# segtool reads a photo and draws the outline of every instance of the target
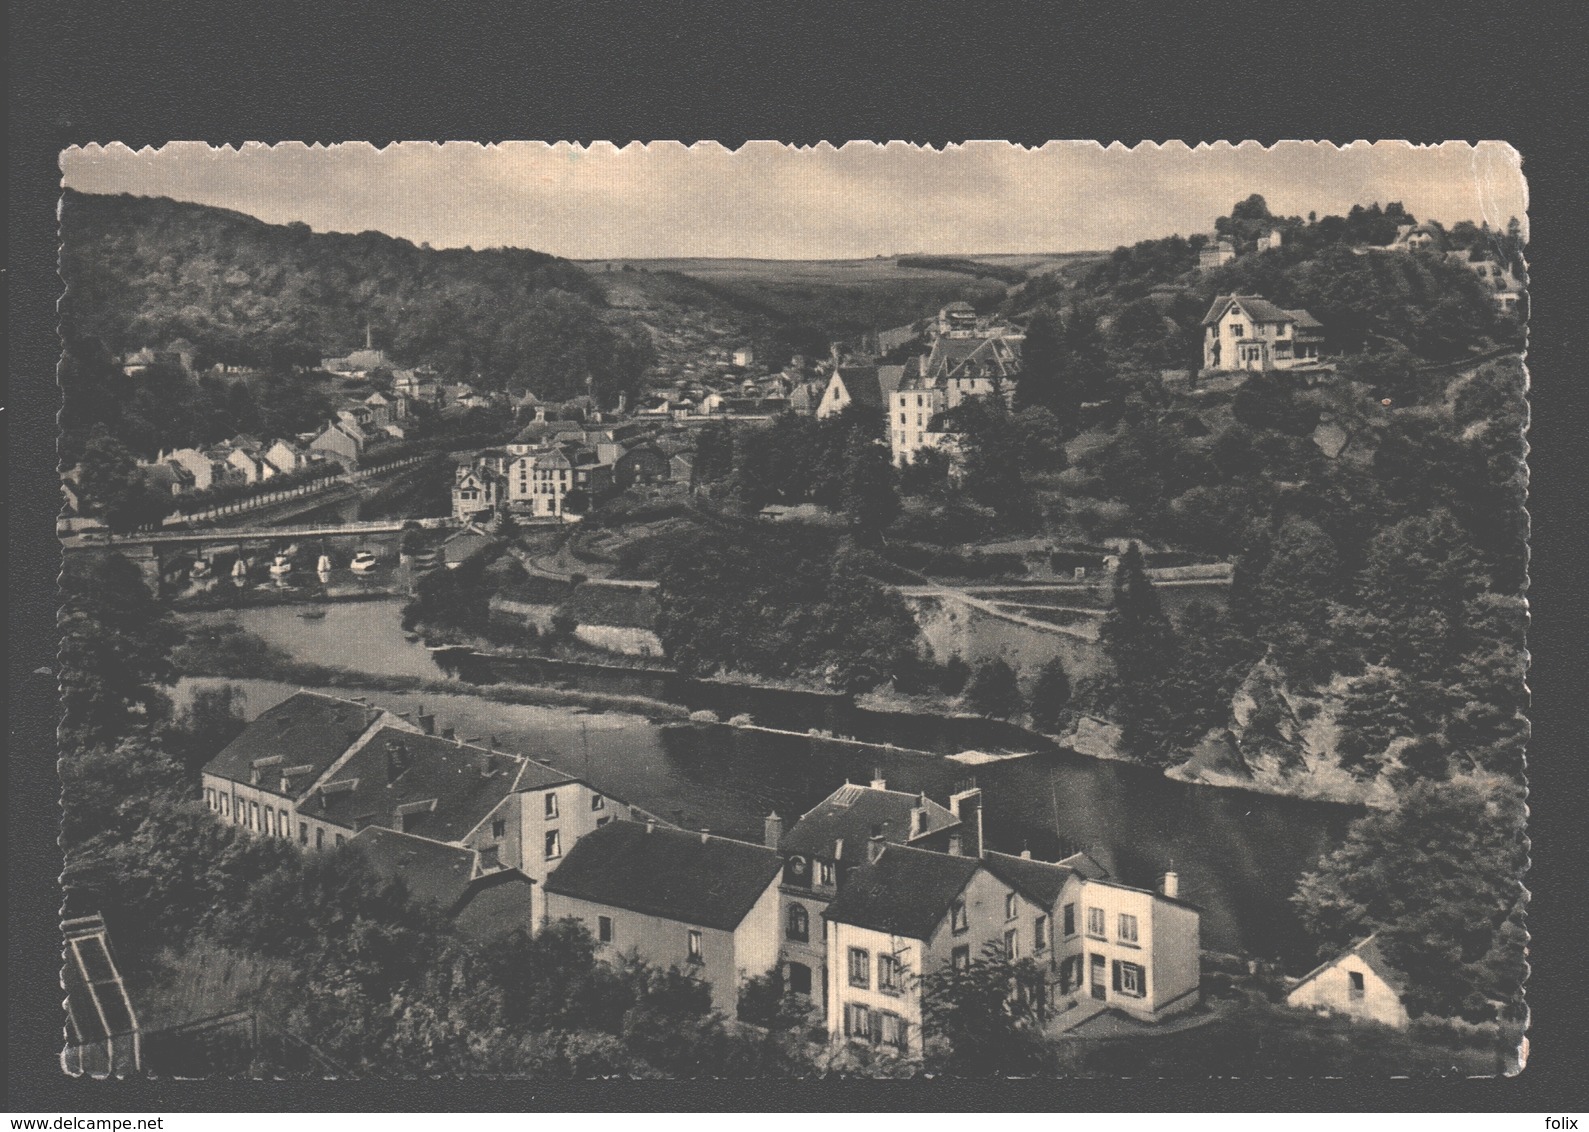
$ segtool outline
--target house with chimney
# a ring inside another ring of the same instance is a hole
[[[954,855],[897,845],[883,845],[874,858],[848,875],[842,888],[823,913],[827,937],[827,965],[833,976],[826,1019],[831,1041],[875,1045],[904,1056],[919,1057],[923,1051],[923,974],[954,964],[964,966],[981,957],[982,946],[1001,938],[1002,915],[1009,889],[973,856]]]
[[[674,968],[711,985],[713,1008],[733,1017],[741,983],[771,971],[779,962],[779,881],[783,860],[769,847],[697,832],[667,828],[654,821],[611,823],[588,834],[575,844],[544,885],[547,920],[573,918],[586,924],[598,945],[598,954],[610,960],[629,954],[662,969]]]
[[[437,734],[435,717],[429,713],[395,714],[363,702],[303,691],[264,712],[202,769],[203,802],[218,819],[254,836],[280,839],[303,850],[325,850],[358,840],[371,826],[469,853],[467,876],[460,872],[465,857],[376,839],[389,869],[407,853],[435,879],[443,866],[465,882],[454,896],[476,898],[467,888],[480,877],[506,869],[520,873],[535,892],[580,838],[614,821],[655,820],[651,815],[546,762],[497,749],[496,741],[462,741],[447,727]],[[525,915],[519,926],[530,932],[545,919],[545,909],[538,894],[522,899]],[[480,910],[518,899],[497,893]]]
[[[448,918],[465,938],[485,945],[517,931],[534,933],[534,882],[520,870],[493,865],[480,850],[439,842],[377,826],[368,826],[353,838],[351,844],[360,851],[375,873],[384,880],[400,882],[414,901],[432,904]]]
[[[981,838],[981,792],[971,783],[953,795],[947,808],[921,794],[888,789],[887,781],[878,773],[869,784],[846,783],[806,813],[785,833],[781,816],[774,814],[766,818],[764,842],[782,855],[780,914],[784,985],[791,993],[807,995],[818,1005],[829,1002],[831,974],[828,964],[825,912],[851,870],[863,866],[886,845],[903,845],[946,853],[977,854]]]
[[[1322,324],[1307,311],[1284,309],[1258,295],[1228,295],[1217,296],[1202,321],[1204,332],[1204,370],[1267,372],[1316,365],[1320,359],[1324,336]]]

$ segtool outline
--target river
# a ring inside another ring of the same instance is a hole
[[[1146,768],[1056,750],[972,767],[945,757],[751,729],[659,726],[639,715],[499,703],[473,694],[460,682],[458,694],[367,692],[366,698],[401,711],[424,704],[463,738],[495,737],[506,748],[542,757],[672,821],[740,838],[760,840],[763,816],[775,809],[791,823],[845,780],[866,781],[879,768],[892,786],[944,800],[954,784],[973,776],[986,795],[986,840],[996,849],[1052,858],[1073,848],[1087,847],[1127,883],[1149,886],[1169,866],[1181,876],[1181,896],[1203,907],[1204,947],[1282,958],[1293,972],[1310,967],[1312,952],[1287,902],[1299,875],[1341,841],[1353,808],[1178,783]],[[387,675],[440,677],[430,653],[403,637],[394,601],[373,601],[329,606],[324,620],[304,621],[293,607],[254,608],[227,614],[248,629],[300,659]],[[231,680],[245,689],[250,718],[295,691],[294,687],[264,680]],[[217,680],[183,680],[179,700],[193,686]]]

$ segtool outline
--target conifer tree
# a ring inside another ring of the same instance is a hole
[[[1172,731],[1176,713],[1175,679],[1179,642],[1144,569],[1140,548],[1133,542],[1122,556],[1114,578],[1112,606],[1100,631],[1100,642],[1115,671],[1109,687],[1112,715],[1122,730],[1122,742],[1129,754],[1158,760]]]

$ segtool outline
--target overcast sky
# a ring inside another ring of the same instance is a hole
[[[1526,190],[1517,152],[1497,142],[1416,148],[1400,143],[1242,145],[1192,149],[1180,145],[1101,148],[1089,143],[1054,143],[1030,151],[993,141],[934,151],[897,143],[799,149],[754,142],[735,153],[711,143],[581,147],[527,142],[499,145],[404,143],[378,150],[368,144],[248,146],[238,150],[182,142],[136,152],[119,145],[75,148],[62,153],[63,184],[87,192],[164,196],[235,209],[274,223],[303,221],[319,232],[377,230],[437,247],[530,247],[572,258],[727,256],[775,258],[842,258],[911,253],[1051,252],[1104,249],[1148,238],[1205,231],[1239,199],[1261,192],[1277,215],[1344,213],[1352,204],[1401,200],[1419,219],[1488,221],[1495,226],[1526,213]]]

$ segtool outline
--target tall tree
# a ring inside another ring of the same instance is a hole
[[[875,542],[899,513],[900,505],[897,488],[898,475],[886,446],[856,430],[851,433],[844,454],[844,480],[842,503],[848,522],[860,541]]]
[[[1050,733],[1057,732],[1068,718],[1072,693],[1071,683],[1061,658],[1055,657],[1047,662],[1040,668],[1033,687],[1030,710],[1034,722],[1039,729]]]
[[[149,489],[138,468],[136,460],[126,446],[112,436],[102,422],[96,426],[84,447],[78,471],[78,493],[85,509],[103,520],[113,533],[122,534],[159,519],[168,512],[170,505]]]
[[[1332,954],[1374,932],[1387,958],[1408,977],[1404,1000],[1411,1014],[1459,1015],[1477,1021],[1494,1018],[1518,997],[1523,973],[1522,937],[1507,927],[1520,910],[1524,894],[1519,877],[1526,862],[1522,800],[1516,784],[1499,778],[1471,776],[1444,782],[1421,782],[1404,791],[1394,810],[1373,812],[1352,824],[1345,844],[1303,877],[1292,900],[1309,932],[1319,941],[1321,954]]]
[[[1016,380],[1015,403],[1017,409],[1043,407],[1052,412],[1064,428],[1075,430],[1081,399],[1081,391],[1077,384],[1076,363],[1069,350],[1064,327],[1056,314],[1049,307],[1039,307],[1028,324],[1026,338],[1022,345],[1022,369]]]
[[[989,944],[982,955],[963,966],[948,965],[921,975],[924,1044],[930,1065],[942,1072],[973,1076],[1031,1073],[1044,1067],[1046,1050],[1040,1031],[1043,1004],[1041,975],[1030,960],[1010,961],[996,944]]]
[[[176,678],[169,652],[182,637],[166,608],[150,593],[137,566],[121,555],[68,556],[61,580],[59,673],[62,707],[61,734],[65,741],[89,746],[112,742],[136,726],[160,723],[170,715],[170,701],[161,689]]]
[[[1114,578],[1111,607],[1100,630],[1100,643],[1114,670],[1108,688],[1112,717],[1121,727],[1123,744],[1128,752],[1141,758],[1163,758],[1165,743],[1173,732],[1177,709],[1174,677],[1178,667],[1178,642],[1172,626],[1146,573],[1139,545],[1132,543],[1121,556]]]
[[[981,715],[1007,719],[1019,713],[1024,707],[1015,671],[1003,659],[992,659],[978,666],[965,693],[965,698],[969,706]]]

